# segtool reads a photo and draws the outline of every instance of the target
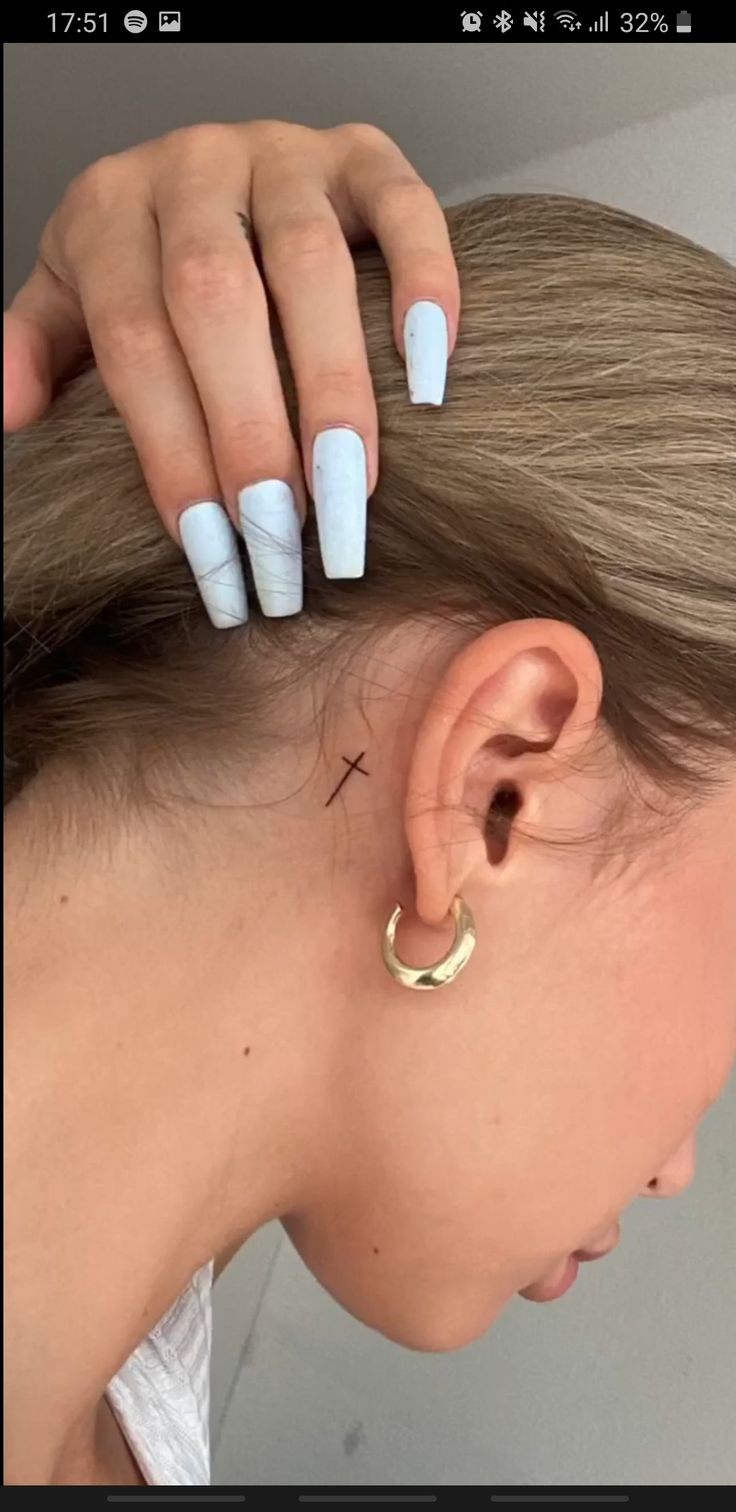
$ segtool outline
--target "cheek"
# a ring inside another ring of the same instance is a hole
[[[653,931],[649,952],[638,963],[638,981],[635,985],[635,1000],[639,1009],[638,1045],[648,1064],[653,1104],[667,1116],[679,1116],[688,1133],[687,1119],[696,1122],[720,1095],[728,1079],[736,1049],[736,950],[733,943],[733,920],[736,915],[736,896],[732,890],[716,886],[720,873],[703,875],[699,886],[697,873],[682,884],[667,915],[662,909],[660,929]],[[634,1023],[631,1035],[638,1034]]]
[[[593,1086],[600,1079],[601,1119],[617,1128],[634,1158],[648,1158],[649,1151],[668,1157],[721,1092],[731,1068],[736,1042],[736,967],[731,910],[736,910],[732,876],[726,879],[721,858],[708,863],[670,864],[659,880],[639,887],[599,946],[596,972],[589,970],[598,1050],[590,1047],[588,1058]]]
[[[706,1076],[708,1101],[713,1102],[723,1089],[736,1049],[736,814],[727,808],[716,810],[709,830],[705,833],[698,858],[681,866],[672,914],[674,920],[669,943],[673,999],[681,1006],[680,1025],[683,1042],[689,1038],[696,1064]]]

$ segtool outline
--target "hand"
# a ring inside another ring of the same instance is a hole
[[[358,578],[364,571],[366,501],[376,484],[378,465],[377,415],[359,311],[350,244],[374,235],[390,271],[394,338],[406,360],[412,402],[440,404],[459,315],[459,282],[441,207],[395,144],[376,127],[354,124],[321,131],[275,121],[186,128],[93,164],[75,179],[43,231],[37,264],[5,317],[5,429],[14,431],[40,417],[49,404],[54,385],[90,346],[103,382],[133,440],[150,493],[165,526],[186,552],[212,622],[222,628],[245,622],[249,611],[234,525],[243,531],[263,613],[290,615],[302,607],[301,535],[308,479],[315,502],[323,565],[329,578]],[[296,387],[299,412],[299,448],[291,433],[269,330],[266,288],[275,302]]]

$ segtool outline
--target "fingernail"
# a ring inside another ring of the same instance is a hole
[[[266,480],[244,488],[239,493],[240,521],[247,547],[262,613],[269,617],[289,616],[298,613],[303,607],[302,539],[301,524],[292,489],[282,480]]]
[[[446,318],[441,306],[431,301],[417,301],[409,308],[404,321],[404,337],[408,382],[411,402],[415,404],[441,405],[444,397],[448,358],[448,330]]]
[[[325,576],[330,579],[358,578],[364,575],[365,561],[367,500],[367,471],[365,447],[357,432],[347,427],[334,427],[321,432],[316,437],[313,454],[313,488],[320,545]]]
[[[246,587],[238,551],[238,537],[225,509],[219,502],[203,501],[189,506],[179,518],[179,531],[183,548],[198,585],[201,596],[211,621],[216,628],[230,628],[247,622],[248,610]]]

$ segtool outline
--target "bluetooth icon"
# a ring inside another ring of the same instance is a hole
[[[511,15],[504,10],[494,18],[493,25],[503,33],[505,33],[513,26],[513,19]]]

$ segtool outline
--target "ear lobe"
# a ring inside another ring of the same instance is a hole
[[[453,658],[436,689],[418,733],[409,775],[405,823],[415,873],[417,913],[424,923],[437,927],[446,917],[454,896],[461,892],[469,877],[490,865],[485,830],[488,811],[499,787],[518,788],[526,817],[533,817],[554,778],[550,767],[561,774],[563,762],[576,757],[591,738],[597,724],[602,693],[602,671],[591,641],[573,627],[557,620],[529,620],[509,623],[482,633]]]

